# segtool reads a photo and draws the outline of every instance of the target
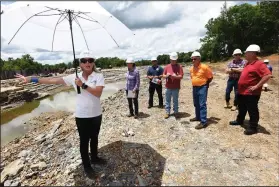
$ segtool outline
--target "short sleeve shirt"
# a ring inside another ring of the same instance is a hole
[[[246,61],[241,59],[238,61],[234,60],[228,63],[227,67],[230,69],[233,68],[243,68],[245,65]],[[239,79],[239,78],[241,74],[242,73],[236,72],[231,72],[230,74],[229,72],[229,77],[235,79]]]
[[[240,78],[238,82],[238,90],[239,94],[244,95],[260,95],[261,93],[262,87],[257,89],[252,92],[249,91],[249,87],[257,85],[264,76],[271,74],[270,70],[267,67],[262,61],[258,60],[255,61],[251,63],[246,63],[246,64],[241,74]]]
[[[270,71],[272,74],[272,66],[268,64],[267,67]]]
[[[95,96],[87,91],[88,90],[80,89],[82,93],[78,94],[77,93],[76,105],[75,116],[79,118],[87,118],[96,117],[102,114],[102,110],[101,105],[100,98]],[[90,87],[94,88],[97,86],[103,86],[104,88],[105,84],[103,74],[94,72],[90,75],[89,75],[87,80],[85,80],[82,76],[82,72],[78,74],[78,76],[81,80],[83,82]],[[67,76],[63,77],[64,82],[69,86],[73,86],[76,91],[77,91],[77,87],[75,83],[76,74],[72,74]]]
[[[200,64],[196,70],[193,65],[190,69],[190,73],[193,87],[194,86],[202,86],[206,84],[208,80],[209,79],[213,77],[212,71],[209,67],[208,65],[204,64]]]
[[[165,75],[169,73],[171,75],[173,75],[175,73],[177,75],[181,75],[183,78],[183,74],[184,75],[182,66],[178,64],[173,65],[171,64],[167,64],[169,65],[165,66],[163,74],[165,74]],[[180,85],[181,79],[173,79],[173,80],[169,78],[167,78],[166,81],[166,85],[165,85],[167,89],[180,89]]]
[[[151,66],[148,68],[147,75],[148,76],[159,76],[163,74],[164,69],[160,66]]]

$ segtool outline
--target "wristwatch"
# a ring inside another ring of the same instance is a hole
[[[81,89],[87,89],[88,88],[88,84],[87,86],[84,82],[81,87],[83,88]]]

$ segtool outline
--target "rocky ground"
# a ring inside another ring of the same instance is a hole
[[[128,107],[123,89],[113,96],[102,102],[103,110],[103,121],[99,138],[99,151],[101,156],[105,157],[109,163],[105,166],[94,165],[97,174],[95,180],[91,180],[85,177],[81,165],[79,150],[79,139],[73,114],[64,112],[46,113],[27,122],[35,128],[21,138],[17,139],[1,148],[1,183],[8,185],[51,185],[55,186],[64,185],[78,185],[87,186],[96,185],[107,186],[134,185],[138,186],[153,185],[236,185],[253,185],[278,186],[279,182],[278,117],[279,113],[278,92],[278,61],[273,60],[275,80],[271,80],[269,92],[263,92],[259,103],[260,113],[260,125],[258,134],[246,137],[243,133],[245,127],[227,125],[229,121],[235,119],[238,111],[231,111],[224,108],[224,93],[226,85],[226,76],[221,70],[222,68],[213,67],[214,73],[214,79],[210,86],[208,96],[208,109],[209,127],[198,131],[194,128],[197,123],[188,121],[194,116],[194,109],[192,99],[192,90],[189,75],[185,74],[180,92],[179,105],[180,116],[177,120],[172,116],[168,119],[163,118],[165,111],[156,107],[158,101],[155,93],[155,107],[148,109],[148,80],[142,79],[139,101],[140,115],[138,119],[124,117],[128,112]],[[188,67],[184,67],[185,72],[189,72]]]

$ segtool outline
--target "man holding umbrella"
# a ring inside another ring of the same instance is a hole
[[[149,104],[148,108],[154,107],[153,106],[153,98],[155,90],[157,91],[159,102],[159,108],[163,108],[163,103],[162,88],[162,84],[161,79],[163,75],[163,71],[164,71],[162,67],[158,65],[158,62],[156,57],[153,57],[151,58],[152,66],[149,67],[147,73],[147,78],[150,80],[149,85]]]
[[[80,68],[83,70],[78,75],[79,78],[76,78],[76,74],[72,74],[64,77],[52,78],[53,77],[47,78],[27,77],[17,74],[16,77],[22,79],[26,83],[32,82],[36,83],[45,84],[60,84],[64,85],[73,86],[76,90],[78,85],[81,89],[81,93],[77,94],[76,111],[75,109],[76,124],[78,129],[80,140],[80,151],[82,162],[86,175],[91,178],[94,176],[94,172],[92,166],[91,168],[90,160],[92,164],[104,164],[107,162],[105,160],[97,156],[98,152],[98,137],[102,120],[102,111],[101,106],[100,99],[104,86],[104,78],[102,74],[96,72],[95,59],[90,51],[83,51],[80,56]],[[90,143],[90,151],[91,149],[90,157],[91,159],[89,159],[89,141]]]

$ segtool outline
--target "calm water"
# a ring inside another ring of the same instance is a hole
[[[76,93],[73,89],[69,91],[64,91],[39,101],[34,100],[34,101],[27,103],[20,107],[7,112],[1,113],[1,145],[4,145],[9,142],[16,138],[24,135],[30,128],[27,124],[23,124],[32,118],[38,116],[42,113],[46,112],[61,111],[65,111],[74,112],[75,110]],[[122,82],[111,84],[107,84],[103,91],[101,98],[101,100],[105,99],[115,93],[120,89],[124,87],[124,83]]]

